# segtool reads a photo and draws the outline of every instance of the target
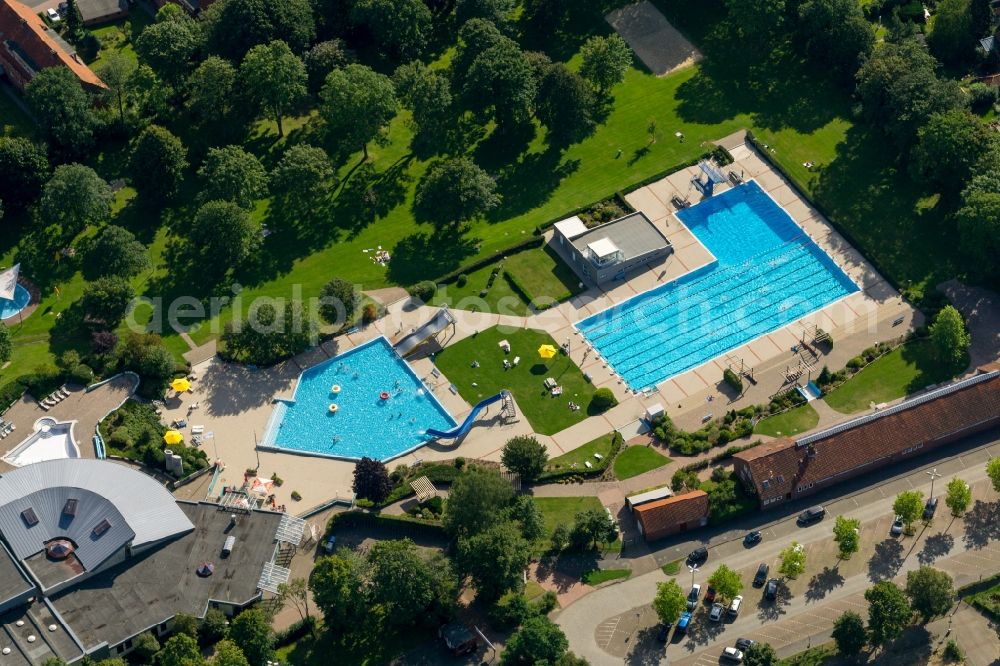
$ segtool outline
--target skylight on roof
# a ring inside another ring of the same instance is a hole
[[[77,511],[78,500],[74,498],[68,498],[63,508],[63,514],[69,516],[75,516]]]
[[[93,537],[100,537],[110,529],[111,523],[105,518],[100,521],[93,529]]]
[[[37,516],[32,507],[28,507],[21,512],[21,516],[25,523],[29,528],[37,524],[39,520]]]

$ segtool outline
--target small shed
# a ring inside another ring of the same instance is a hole
[[[437,495],[436,489],[427,476],[423,476],[413,480],[410,484],[416,495],[418,502],[422,503]]]

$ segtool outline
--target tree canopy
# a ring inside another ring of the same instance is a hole
[[[421,557],[412,541],[404,539],[377,542],[372,548],[369,555],[371,571],[371,601],[382,608],[391,624],[399,626],[411,624],[429,614],[439,614],[449,609],[457,589],[457,582],[446,558],[439,557],[426,561]]]
[[[341,632],[351,629],[367,610],[367,586],[369,567],[366,560],[352,550],[342,549],[335,554],[318,559],[309,578],[309,584],[316,605],[322,610],[325,627],[335,632]]]
[[[304,99],[308,92],[307,84],[308,78],[305,65],[291,50],[285,42],[278,40],[268,43],[255,46],[248,51],[240,67],[239,74],[239,81],[248,100],[266,113],[276,122],[279,136],[284,136],[283,117]]]
[[[909,623],[912,615],[907,599],[902,590],[893,581],[879,581],[866,591],[864,595],[869,605],[869,630],[872,642],[876,645],[881,645],[898,637]]]
[[[844,611],[834,622],[832,637],[836,643],[838,652],[842,655],[849,657],[858,655],[867,643],[867,635],[862,617],[853,611]]]
[[[911,490],[899,493],[893,505],[893,510],[900,518],[909,530],[913,522],[919,518],[922,512],[924,503],[924,497],[922,491]]]
[[[233,619],[230,626],[229,639],[241,650],[247,661],[251,664],[262,664],[274,658],[274,642],[275,638],[268,619],[260,609],[250,609],[242,612]]]
[[[210,123],[224,119],[231,107],[237,73],[236,68],[227,60],[218,56],[210,56],[200,62],[188,78],[186,86],[188,107],[200,123]]]
[[[418,183],[414,199],[414,212],[418,220],[433,222],[442,227],[452,227],[477,217],[500,204],[501,198],[496,191],[496,180],[466,156],[437,160],[430,165]]]
[[[118,276],[124,278],[131,278],[149,269],[152,264],[146,247],[128,230],[116,225],[105,225],[98,233],[89,246],[87,253],[88,259],[84,268],[89,278],[107,275]]]
[[[954,602],[955,594],[952,578],[946,573],[928,566],[923,566],[916,570],[912,570],[907,573],[905,592],[910,601],[911,607],[921,618],[925,624],[936,617],[946,614]]]
[[[536,663],[541,662],[555,664],[565,654],[568,647],[568,641],[560,628],[545,616],[537,616],[528,619],[521,626],[510,638],[502,655],[500,663],[505,666],[523,663]]]
[[[860,520],[855,518],[848,518],[844,516],[837,516],[833,529],[834,539],[838,545],[839,551],[839,555],[841,559],[848,559],[859,550],[860,544]]]
[[[805,548],[799,542],[792,542],[786,549],[782,550],[779,556],[780,561],[779,572],[784,576],[788,578],[795,578],[805,572],[806,558]]]
[[[616,84],[624,80],[625,74],[632,63],[632,53],[626,42],[617,33],[606,36],[592,36],[582,46],[580,52],[582,60],[580,71],[581,76],[593,83],[602,94]]]
[[[959,193],[968,182],[975,166],[995,143],[995,133],[981,120],[965,109],[953,109],[940,113],[935,113],[928,118],[927,123],[918,130],[917,141],[913,149],[911,168],[915,177],[924,182],[941,188],[945,194],[953,196]]]
[[[25,87],[26,102],[34,114],[43,137],[57,153],[70,158],[81,155],[92,143],[98,120],[91,107],[91,99],[81,86],[79,81],[69,69],[64,67],[43,68]]]
[[[939,311],[929,329],[931,341],[940,360],[954,366],[961,364],[966,359],[967,351],[971,343],[971,338],[965,327],[964,321],[960,313],[952,305],[947,305]]]
[[[558,145],[571,143],[587,136],[595,126],[594,113],[596,102],[593,92],[587,81],[561,63],[554,63],[544,68],[540,81],[535,106],[536,116],[547,128],[550,141]]]
[[[956,477],[950,480],[947,485],[945,503],[954,516],[958,517],[965,513],[971,503],[972,495],[971,488],[967,482],[960,478]]]
[[[722,564],[710,575],[707,581],[716,591],[718,596],[726,600],[731,600],[743,592],[743,582],[738,572],[733,570],[729,566]]]
[[[366,29],[383,53],[393,60],[409,60],[420,57],[425,50],[432,27],[432,15],[426,4],[421,0],[356,0],[351,11],[352,20]]]
[[[296,53],[302,53],[315,37],[315,23],[312,8],[308,0],[221,0],[212,4],[200,15],[207,37],[209,50],[232,61],[239,61],[254,46],[280,40],[284,42]]]
[[[187,167],[187,151],[180,139],[168,130],[158,125],[148,125],[138,136],[133,146],[129,160],[129,169],[133,183],[139,192],[155,201],[162,202],[176,195],[184,178],[184,172]]]
[[[320,93],[320,114],[332,136],[356,149],[361,148],[366,159],[368,143],[380,136],[397,112],[397,101],[391,80],[366,66],[358,64],[350,64],[342,69],[335,70],[329,74]]]
[[[526,122],[530,117],[537,88],[537,83],[531,63],[515,41],[502,36],[492,45],[477,55],[471,62],[465,75],[461,78],[463,99],[468,107],[481,114],[490,113],[501,131]]]
[[[680,615],[686,608],[686,596],[675,579],[671,578],[667,581],[658,583],[656,593],[652,605],[660,621],[666,624],[671,624],[677,621]]]
[[[960,66],[974,59],[977,38],[970,7],[970,0],[939,0],[930,32],[927,37],[927,42],[933,54],[944,63],[954,66]]]
[[[514,496],[513,485],[494,470],[473,467],[462,474],[456,479],[451,488],[443,519],[445,529],[454,536],[471,535],[493,524],[511,502]]]
[[[0,137],[0,201],[10,208],[23,208],[37,199],[49,174],[49,164],[44,149],[26,138],[16,137]]]
[[[458,545],[459,561],[462,570],[470,575],[475,585],[479,597],[485,600],[495,600],[509,590],[520,588],[523,574],[530,561],[531,549],[515,525],[510,522],[499,522],[471,536],[460,538]]]
[[[146,27],[135,39],[135,50],[140,61],[148,65],[166,82],[175,85],[182,81],[190,72],[193,62],[203,46],[203,38],[198,23],[184,15],[182,18],[156,22]]]
[[[548,461],[548,453],[546,447],[533,436],[527,435],[510,438],[504,446],[501,455],[501,461],[508,470],[518,473],[523,482],[531,482],[538,478]]]
[[[806,52],[811,61],[827,68],[838,82],[845,85],[852,83],[862,61],[873,49],[875,42],[875,31],[871,23],[865,18],[860,5],[856,0],[807,0],[799,6],[800,25],[797,32],[805,37]]]
[[[89,167],[74,163],[57,166],[51,178],[44,186],[37,210],[41,222],[47,225],[58,224],[61,228],[64,237],[72,238],[89,225],[98,225],[110,218],[113,195],[110,185]]]
[[[353,474],[353,489],[357,497],[377,503],[383,502],[392,490],[392,484],[385,464],[378,460],[366,457],[362,457],[355,466]]]
[[[232,202],[247,210],[252,209],[256,200],[268,195],[268,176],[266,170],[258,159],[238,146],[231,145],[225,147],[209,149],[204,162],[198,171],[202,184],[202,190],[199,196],[204,201],[219,201]]]

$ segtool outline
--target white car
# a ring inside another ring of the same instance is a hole
[[[736,663],[742,663],[743,661],[744,655],[742,651],[733,647],[726,647],[721,654],[721,659]]]
[[[725,608],[721,603],[715,603],[712,607],[709,614],[709,620],[715,622],[720,622]]]
[[[687,598],[687,608],[689,611],[694,609],[697,605],[700,596],[701,590],[701,584],[694,584],[691,589]]]
[[[50,8],[46,10],[46,14],[50,21],[57,23],[61,21],[61,17],[55,8]]]

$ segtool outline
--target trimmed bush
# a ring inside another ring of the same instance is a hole
[[[410,295],[423,301],[428,304],[434,296],[437,290],[437,285],[433,282],[428,280],[424,280],[410,287],[409,291]]]
[[[733,370],[726,368],[723,374],[723,378],[726,384],[739,394],[742,394],[743,390],[743,383],[741,378]]]
[[[590,411],[594,413],[602,413],[617,405],[619,403],[610,388],[603,387],[596,390],[590,402]]]

